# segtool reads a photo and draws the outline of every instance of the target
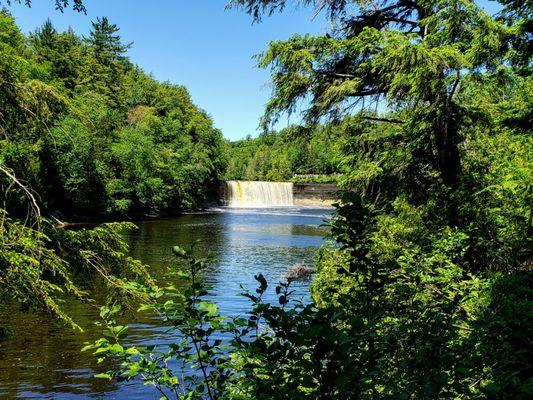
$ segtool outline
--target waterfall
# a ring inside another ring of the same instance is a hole
[[[225,181],[224,197],[225,203],[228,207],[241,208],[272,207],[289,206],[293,206],[293,182],[271,182],[249,181]]]

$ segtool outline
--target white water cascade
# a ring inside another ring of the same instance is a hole
[[[293,206],[293,182],[273,182],[251,181],[225,181],[224,199],[227,206],[237,208],[281,207],[284,206]]]

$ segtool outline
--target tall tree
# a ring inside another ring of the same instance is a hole
[[[132,68],[125,54],[132,44],[123,44],[118,33],[119,29],[115,24],[111,24],[105,16],[92,23],[92,29],[88,37],[84,39],[92,56],[88,61],[85,67],[94,72],[86,74],[89,78],[88,84],[91,89],[107,96],[110,100],[110,106],[123,108],[121,101],[124,97],[124,93],[122,93],[124,76],[127,69]]]
[[[62,33],[58,33],[49,19],[29,37],[32,49],[39,63],[48,64],[50,67],[50,76],[47,78],[52,81],[58,81],[60,85],[70,90],[74,89],[79,77],[78,73],[84,63],[83,60],[83,50],[81,45],[81,41],[71,29]]]
[[[103,64],[110,64],[117,61],[123,61],[125,58],[125,54],[132,45],[132,43],[127,44],[123,44],[118,33],[120,29],[116,25],[110,23],[107,17],[98,17],[96,22],[92,22],[92,29],[89,36],[85,39],[96,58]]]
[[[273,94],[267,106],[264,122],[268,124],[276,121],[282,112],[293,112],[298,104],[311,97],[305,112],[306,119],[312,123],[323,117],[337,118],[359,108],[363,117],[372,120],[380,120],[375,110],[387,112],[390,116],[382,121],[402,125],[411,132],[410,146],[413,152],[420,143],[430,143],[426,152],[445,185],[453,189],[458,188],[461,172],[461,161],[459,145],[462,140],[461,129],[471,111],[461,96],[464,80],[473,79],[481,70],[488,74],[497,73],[504,64],[510,42],[513,36],[510,28],[492,18],[472,0],[397,0],[393,1],[301,0],[302,4],[312,4],[333,18],[335,29],[323,36],[294,36],[285,41],[272,42],[268,50],[259,56],[259,66],[272,68]],[[234,0],[231,5],[243,8],[257,20],[264,14],[270,14],[284,8],[288,2],[284,0]]]

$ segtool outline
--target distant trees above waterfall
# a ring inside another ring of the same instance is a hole
[[[298,175],[303,176],[303,180],[318,181],[333,181],[342,170],[341,165],[343,145],[349,136],[350,119],[348,119],[340,123],[310,128],[294,125],[278,131],[270,131],[262,134],[256,138],[248,138],[238,141],[229,143],[227,167],[224,177],[228,179],[283,181],[298,179]]]

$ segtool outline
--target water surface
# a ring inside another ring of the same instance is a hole
[[[251,290],[256,287],[254,274],[263,273],[272,284],[269,296],[274,300],[273,286],[294,263],[312,264],[315,251],[323,242],[326,228],[322,225],[329,211],[323,209],[278,208],[250,210],[226,210],[210,213],[194,214],[163,220],[138,222],[139,229],[128,234],[127,239],[131,247],[131,254],[150,266],[150,271],[161,284],[172,283],[171,271],[177,267],[170,250],[175,244],[187,247],[199,240],[196,250],[200,255],[210,251],[217,261],[208,271],[207,280],[212,286],[212,295],[224,315],[240,315],[247,309],[249,302],[237,294],[242,291],[241,285]],[[49,321],[46,315],[38,314],[4,313],[2,317],[14,335],[0,344],[0,398],[77,399],[159,399],[153,389],[136,382],[118,384],[94,378],[94,374],[106,370],[110,365],[99,366],[90,354],[79,352],[85,341],[92,341],[101,336],[101,331],[92,323],[99,317],[96,307],[74,301],[67,301],[63,307],[84,329],[83,333],[74,332]],[[153,320],[133,321],[130,342],[145,344],[166,342],[173,340]],[[305,298],[308,294],[307,283],[301,283],[296,286],[296,296]]]

